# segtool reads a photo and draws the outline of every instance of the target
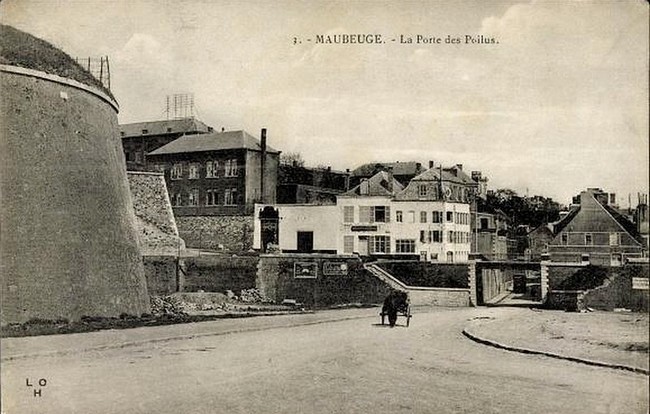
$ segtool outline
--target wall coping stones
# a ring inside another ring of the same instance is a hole
[[[0,72],[10,73],[25,76],[39,78],[79,89],[90,93],[100,98],[112,106],[115,111],[119,113],[119,104],[113,99],[97,88],[87,85],[75,80],[32,69],[9,65],[0,64]]]

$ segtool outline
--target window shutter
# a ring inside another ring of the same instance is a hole
[[[390,210],[390,206],[386,206],[385,209],[385,221],[386,223],[390,222],[390,216],[391,218]]]

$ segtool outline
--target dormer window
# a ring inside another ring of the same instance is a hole
[[[120,134],[123,138],[125,136],[125,132],[123,131],[121,131]]]
[[[142,133],[143,135],[148,134],[148,129],[142,129]]]
[[[167,130],[168,133],[171,133],[172,132],[172,128],[170,127],[168,127]]]

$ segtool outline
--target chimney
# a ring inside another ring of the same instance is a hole
[[[422,164],[419,162],[417,162],[416,165],[416,171],[419,172],[420,172],[422,168]]]
[[[394,177],[393,172],[393,168],[392,166],[388,166],[386,169],[386,172],[388,176],[388,188],[387,188],[392,194],[393,190],[393,183]]]
[[[463,168],[463,164],[456,164],[456,167],[459,169],[457,170],[461,170],[462,172]]]
[[[261,140],[260,138],[261,145],[261,165],[260,178],[260,182],[261,202],[266,204],[265,187],[265,177],[266,157],[267,153],[266,136],[266,128],[261,128]]]
[[[344,183],[345,187],[345,191],[349,191],[350,187],[350,170],[348,167],[346,170],[345,181]]]
[[[221,132],[224,132],[225,130],[225,129],[223,126],[221,129]]]
[[[615,193],[610,193],[609,196],[609,201],[610,205],[616,205],[616,197]]]
[[[434,162],[433,160],[429,160],[429,169],[432,169],[434,166]]]
[[[473,171],[472,170],[471,175],[472,180],[477,182],[481,181],[482,176],[482,172],[480,171]]]

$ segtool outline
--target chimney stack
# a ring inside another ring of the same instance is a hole
[[[265,171],[267,150],[266,139],[266,128],[262,128],[261,131],[261,165],[260,178],[260,182],[261,202],[266,204],[265,187]]]
[[[393,180],[394,182],[393,168],[394,167],[390,166],[386,168],[386,170],[388,177],[388,189],[392,194],[393,190]]]
[[[434,166],[434,162],[433,160],[429,160],[429,169],[432,169]]]

